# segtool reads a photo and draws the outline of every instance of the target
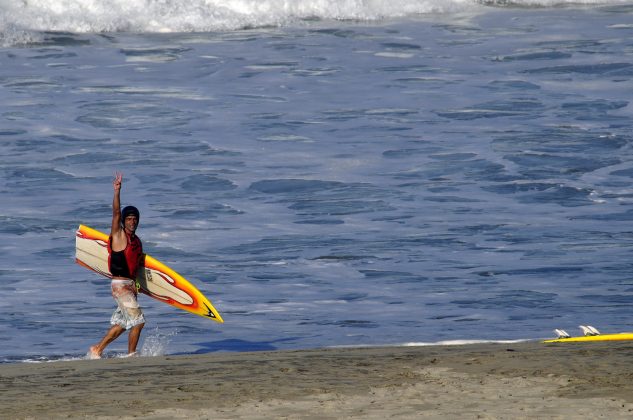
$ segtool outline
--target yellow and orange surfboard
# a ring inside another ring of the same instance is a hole
[[[169,267],[147,254],[144,266],[138,271],[137,280],[141,292],[169,305],[221,323],[225,322],[210,301],[198,289],[182,276]],[[108,254],[107,247],[108,235],[84,225],[80,225],[76,233],[76,262],[80,265],[106,277],[111,277],[108,266]]]
[[[562,338],[551,339],[543,341],[543,343],[567,343],[590,342],[613,341],[633,341],[633,333],[627,333],[603,334],[591,336],[578,336],[574,337]]]

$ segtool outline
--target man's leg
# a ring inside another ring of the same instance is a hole
[[[124,328],[118,325],[113,325],[108,331],[100,342],[96,345],[90,347],[89,355],[94,358],[100,358],[104,350],[107,346],[109,344],[121,335],[125,330]]]
[[[128,354],[133,355],[136,351],[139,340],[141,332],[145,324],[143,323],[133,327],[129,330],[128,345]]]

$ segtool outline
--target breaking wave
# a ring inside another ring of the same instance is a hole
[[[348,20],[373,21],[413,15],[469,12],[491,7],[554,7],[566,5],[602,5],[630,3],[625,1],[565,0],[0,0],[0,40],[4,44],[28,43],[36,40],[41,32],[99,33],[116,32],[151,33],[228,31],[240,29],[285,26],[305,21],[326,20]]]

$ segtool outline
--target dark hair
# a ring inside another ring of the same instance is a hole
[[[136,218],[140,220],[140,215],[139,211],[136,207],[132,206],[126,206],[121,212],[121,222],[123,223],[128,216],[132,215],[136,216]]]

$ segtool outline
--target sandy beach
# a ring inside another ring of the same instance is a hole
[[[630,418],[633,414],[633,349],[632,343],[550,344],[526,342],[509,344],[481,344],[457,346],[355,348],[245,353],[218,353],[206,355],[147,357],[26,364],[0,365],[0,418],[136,418],[253,419],[276,418],[307,419],[361,418],[365,419],[438,417],[453,418]]]

